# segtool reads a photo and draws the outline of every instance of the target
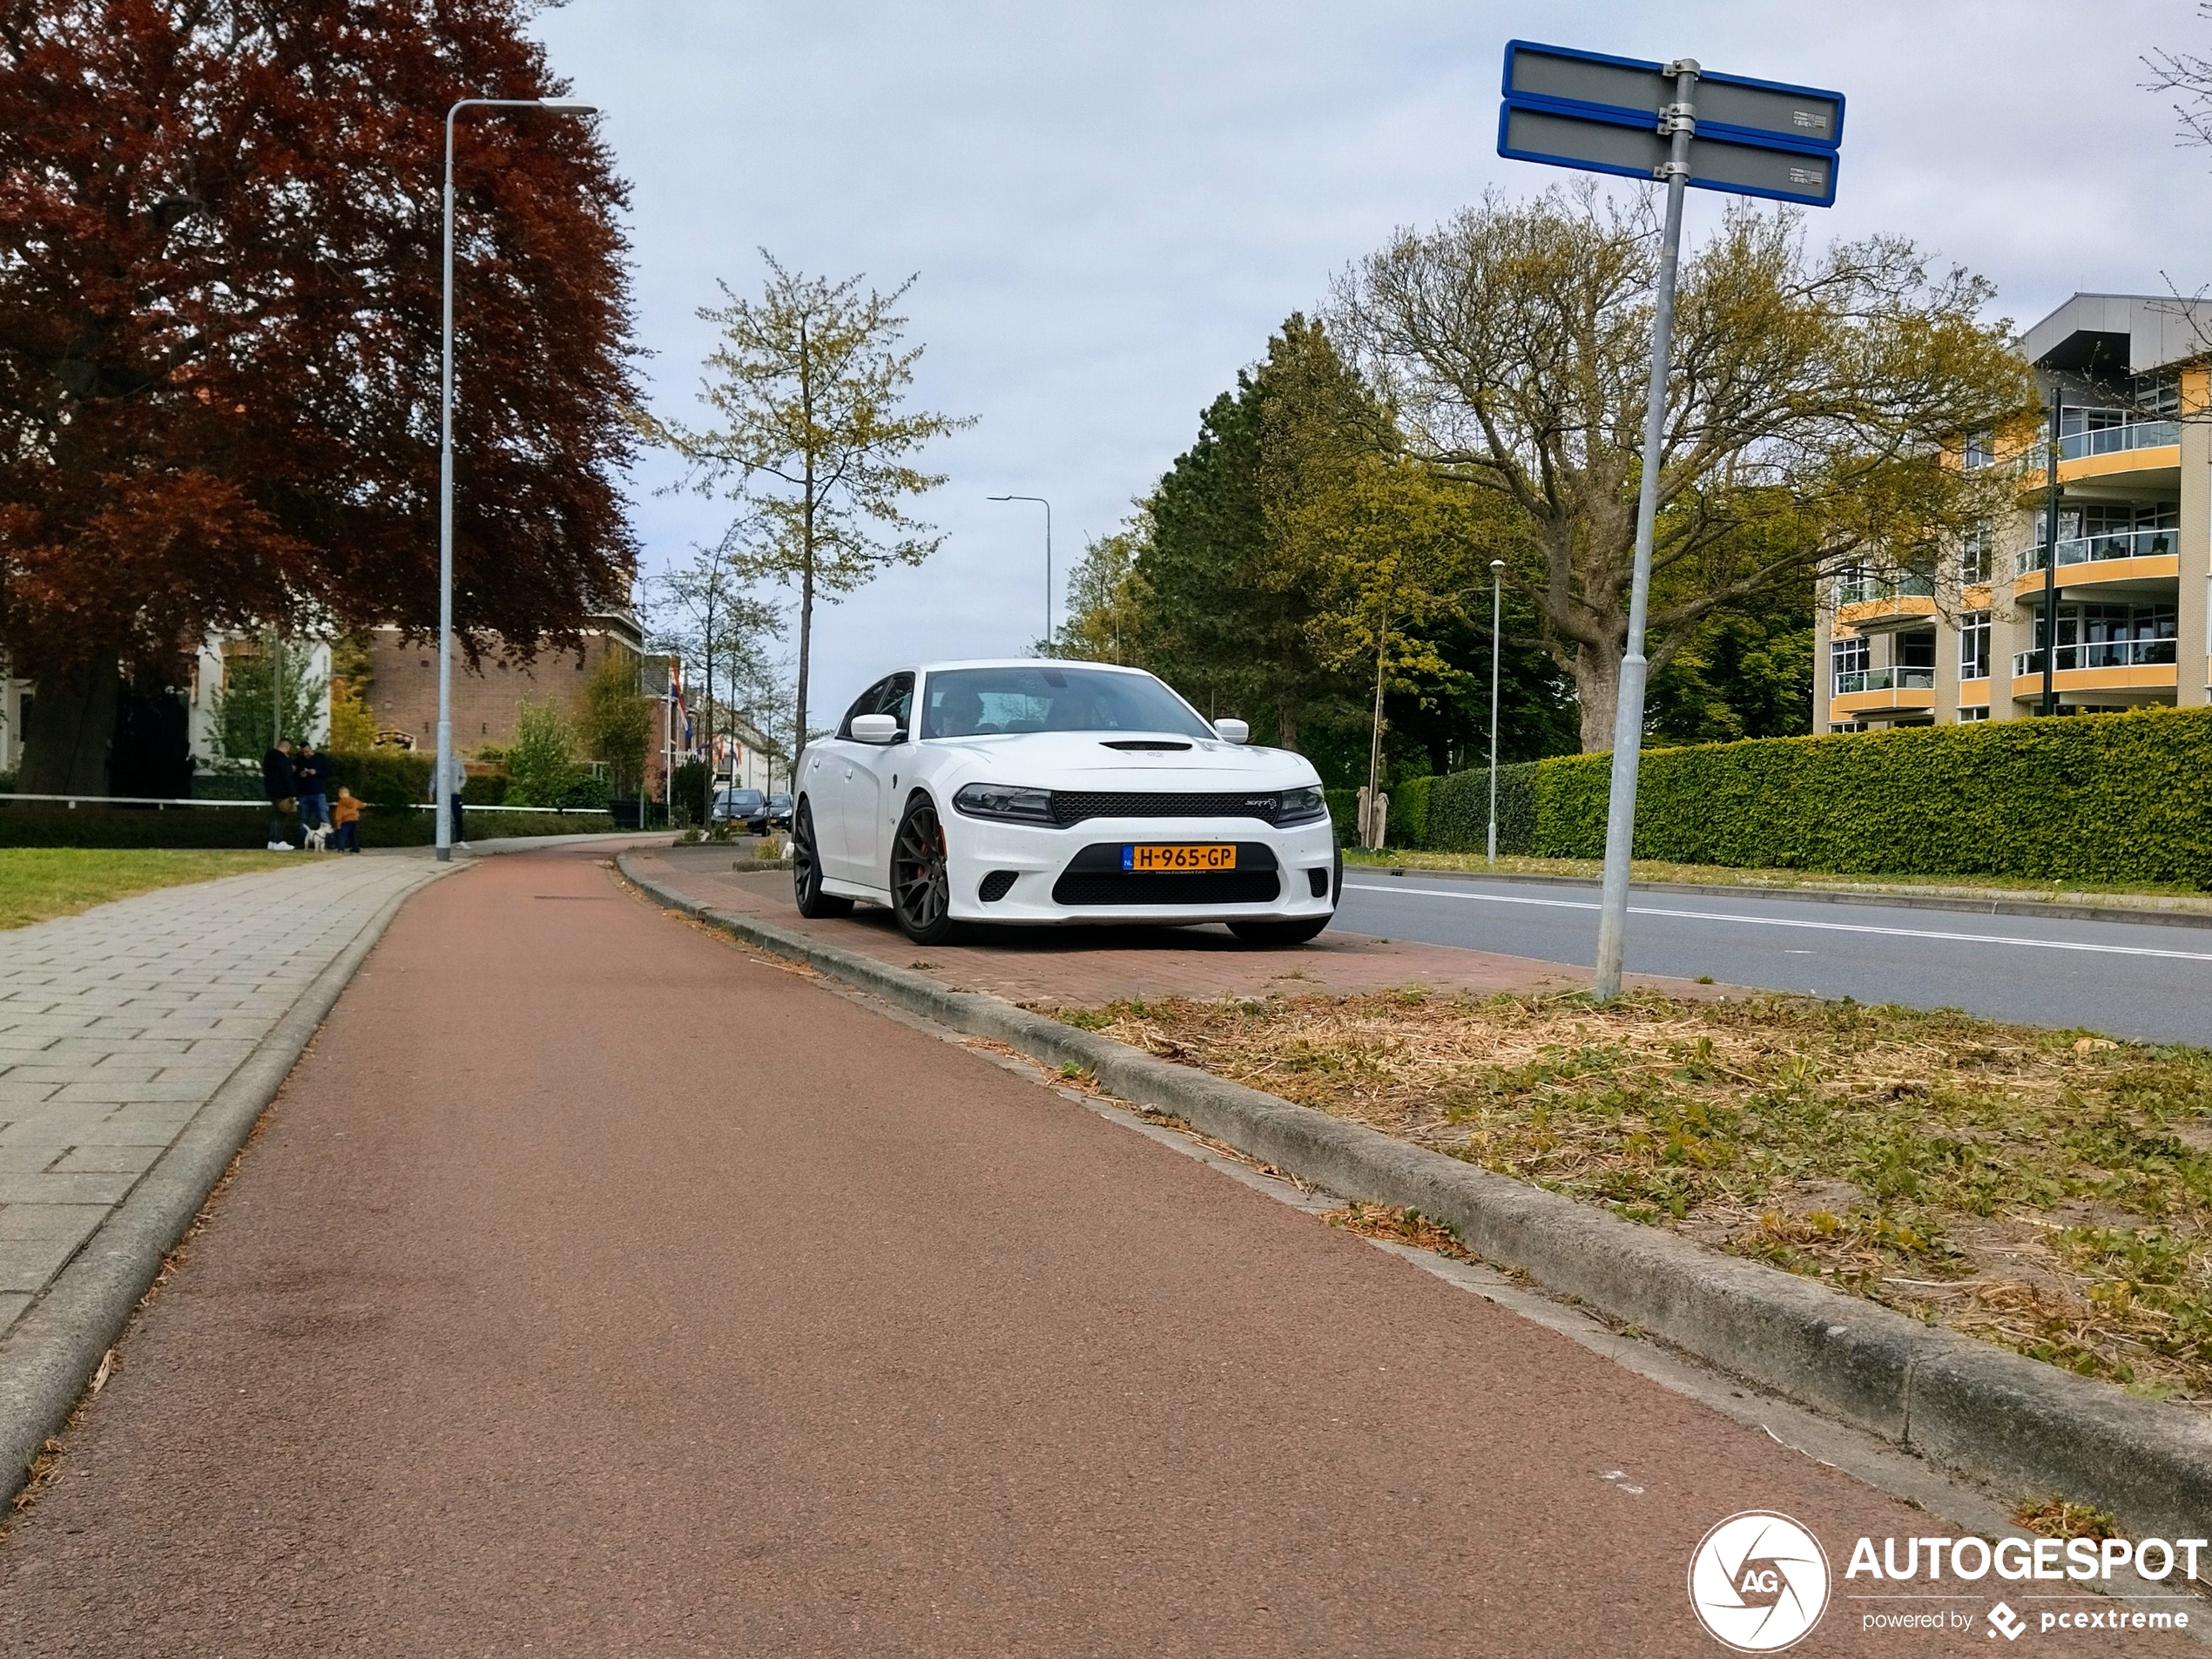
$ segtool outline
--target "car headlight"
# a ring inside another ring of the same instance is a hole
[[[954,796],[954,805],[963,814],[982,818],[1030,823],[1050,824],[1054,822],[1051,792],[1028,787],[976,783],[963,786]]]
[[[1325,818],[1327,811],[1323,789],[1318,786],[1308,786],[1284,791],[1278,795],[1275,820],[1278,826],[1286,826],[1314,821]]]

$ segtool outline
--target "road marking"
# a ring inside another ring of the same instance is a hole
[[[1805,920],[1766,917],[1630,905],[1630,914],[1660,917],[1959,942],[2212,962],[2212,953],[1897,927]],[[1345,882],[1348,890],[1372,893],[1595,911],[1600,907],[1596,902],[1412,887],[1396,880],[1388,885]]]

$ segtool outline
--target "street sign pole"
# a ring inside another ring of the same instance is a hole
[[[1644,642],[1666,408],[1681,231],[1689,169],[1689,146],[1695,130],[1695,91],[1700,66],[1686,57],[1667,66],[1676,78],[1676,102],[1660,115],[1671,140],[1669,158],[1664,165],[1667,189],[1655,313],[1626,647],[1617,683],[1616,715],[1594,995],[1600,1002],[1612,1001],[1620,994],[1648,666]]]
[[[1686,191],[1690,186],[1811,206],[1833,205],[1844,110],[1842,93],[1710,71],[1689,57],[1663,64],[1514,40],[1506,48],[1497,152],[1506,158],[1666,184],[1629,611],[1618,680],[1595,994],[1602,1003],[1620,995],[1648,665],[1644,648],[1663,440],[1682,225]]]

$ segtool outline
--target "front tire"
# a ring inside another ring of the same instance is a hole
[[[1326,928],[1333,916],[1325,916],[1290,921],[1238,921],[1227,923],[1231,932],[1242,943],[1257,948],[1285,948],[1301,946],[1315,938]]]
[[[909,806],[897,829],[890,864],[890,888],[894,914],[902,931],[916,945],[933,946],[944,942],[956,929],[949,913],[949,878],[944,831],[930,800],[920,797]]]
[[[810,803],[801,802],[795,813],[792,839],[792,860],[795,903],[801,916],[807,919],[837,918],[851,914],[853,900],[826,894],[822,889],[822,879]]]

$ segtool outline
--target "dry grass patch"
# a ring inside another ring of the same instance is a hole
[[[1118,1003],[1059,1016],[1147,1049],[1716,1245],[1806,1274],[1922,1318],[2153,1395],[2212,1405],[2212,1055],[1909,1010],[1777,997],[1696,1004],[1643,994],[1603,1008],[1581,997],[1442,996],[1413,990],[1352,997]]]

